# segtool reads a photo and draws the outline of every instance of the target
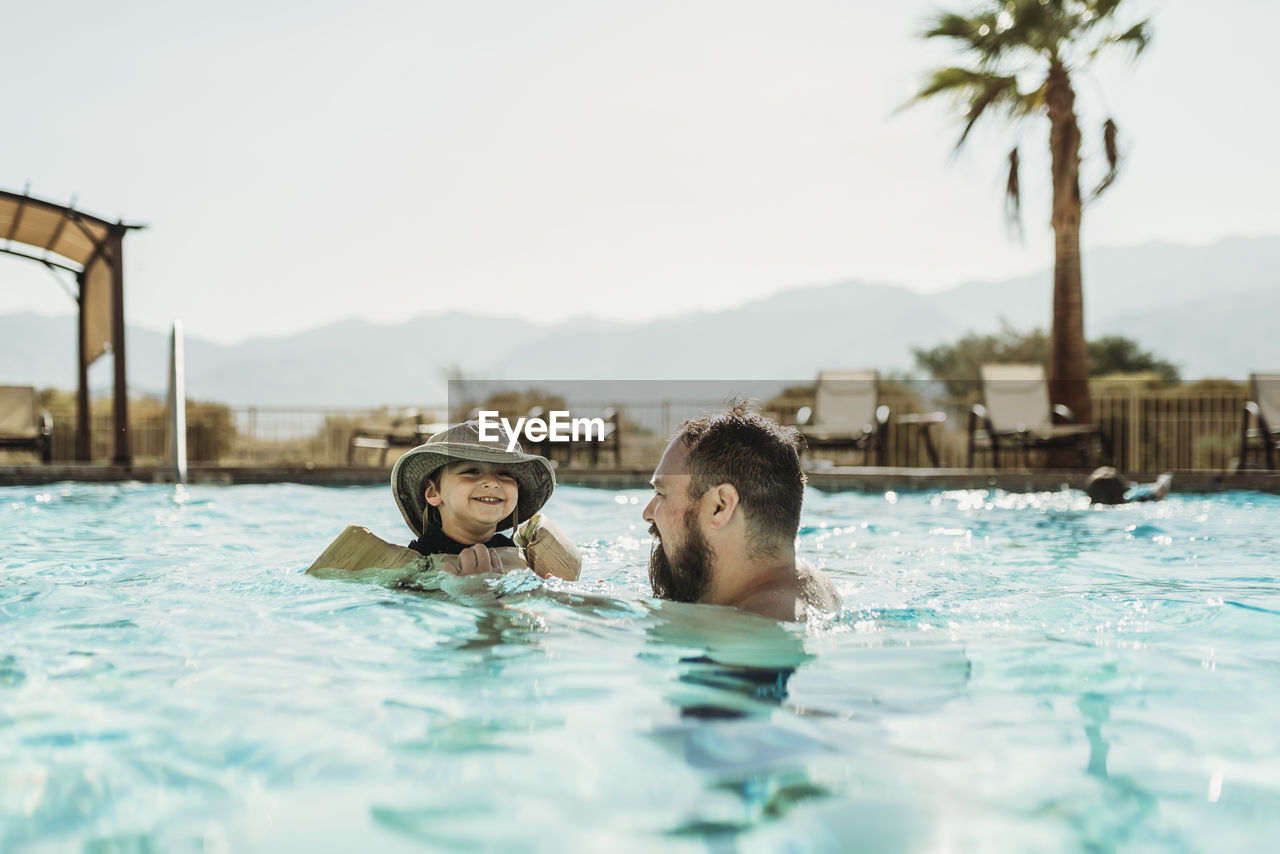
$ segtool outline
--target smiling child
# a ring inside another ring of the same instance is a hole
[[[403,455],[394,465],[391,480],[394,497],[407,523],[418,536],[408,547],[424,555],[459,555],[458,563],[445,566],[458,574],[504,570],[505,566],[497,549],[514,549],[517,543],[499,531],[513,529],[532,518],[549,499],[556,484],[551,463],[539,455],[527,454],[501,429],[498,441],[482,441],[477,420],[457,424]]]

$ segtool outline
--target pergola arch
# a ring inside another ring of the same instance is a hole
[[[129,434],[125,350],[123,242],[126,232],[145,227],[120,221],[113,223],[67,206],[0,189],[0,252],[33,260],[53,270],[64,270],[75,275],[78,312],[78,369],[76,459],[87,462],[91,456],[91,443],[87,367],[109,350],[114,360],[113,405],[113,464],[129,467],[133,461]]]

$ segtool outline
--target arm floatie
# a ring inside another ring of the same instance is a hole
[[[427,559],[413,550],[386,542],[364,527],[352,525],[344,529],[305,572],[323,578],[341,578],[353,580],[371,580],[386,584],[391,584],[422,572],[429,566]]]
[[[524,551],[524,556],[530,568],[538,575],[545,578],[553,575],[568,581],[577,580],[580,574],[582,560],[580,551],[568,536],[542,514],[536,513],[515,532],[514,540]]]
[[[439,574],[445,561],[458,565],[459,556],[450,554],[422,555],[416,551],[386,542],[364,527],[352,525],[342,531],[305,572],[318,577],[377,582],[391,587],[413,577],[416,587],[433,587],[431,580]],[[499,547],[492,550],[499,556],[504,572],[532,568],[541,578],[553,575],[569,580],[577,580],[582,559],[575,545],[555,526],[536,513],[516,534],[517,547]]]

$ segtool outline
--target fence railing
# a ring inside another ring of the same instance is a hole
[[[305,462],[334,465],[345,463],[350,436],[364,423],[386,422],[388,426],[396,419],[384,410],[340,409],[325,409],[297,407],[243,407],[230,410],[236,438],[228,453],[226,462],[240,464],[279,464]]]
[[[1239,453],[1239,441],[1245,394],[1230,392],[1198,392],[1194,394],[1151,394],[1135,393],[1094,396],[1095,421],[1111,439],[1117,468],[1127,472],[1152,473],[1175,469],[1219,470],[1234,467]]]
[[[1113,464],[1129,473],[1155,473],[1170,469],[1222,470],[1235,466],[1245,394],[1241,392],[1208,391],[1191,393],[1175,389],[1161,392],[1143,391],[1106,392],[1093,395],[1095,421],[1110,440]],[[237,436],[230,458],[243,462],[313,461],[319,464],[345,464],[351,434],[362,427],[387,423],[395,411],[254,407],[231,410]],[[941,467],[966,467],[968,399],[934,396],[892,406],[886,439],[886,463],[891,466],[920,467],[932,465],[926,446],[926,429]],[[685,419],[723,408],[723,399],[702,402],[672,401],[634,403],[619,407],[622,420],[621,461],[606,454],[601,463],[632,468],[653,467],[671,435]],[[782,423],[794,424],[800,407],[783,405],[768,413]],[[925,427],[919,420],[901,419],[905,415],[917,416],[925,412],[944,412],[947,420]],[[836,464],[863,464],[864,453],[850,450],[832,457]],[[574,412],[599,412],[616,401],[575,403]],[[444,407],[419,407],[420,412],[443,420]],[[376,463],[373,455],[357,457],[357,462]]]
[[[188,458],[194,463],[218,463],[232,465],[346,465],[354,432],[403,429],[406,424],[448,420],[445,406],[424,406],[406,410],[303,407],[231,407],[203,404],[188,416]],[[1224,470],[1236,466],[1245,392],[1178,389],[1094,392],[1094,421],[1109,438],[1113,456],[1111,460],[1122,471],[1138,474],[1170,470]],[[887,466],[925,467],[933,463],[926,449],[926,429],[941,467],[960,468],[967,466],[967,415],[972,395],[962,399],[940,395],[915,394],[893,401],[885,442]],[[604,453],[600,464],[641,469],[654,466],[667,440],[685,419],[723,408],[724,400],[700,402],[666,401],[619,405],[616,401],[574,403],[575,412],[592,412],[615,406],[620,410],[620,458]],[[131,440],[135,462],[154,465],[167,459],[169,438],[165,414],[154,409],[131,414]],[[54,462],[75,459],[74,425],[71,419],[55,417],[52,444]],[[92,445],[94,460],[109,459],[111,452],[111,414],[94,412]],[[783,423],[794,424],[803,401],[776,402],[768,414]],[[835,464],[861,465],[866,459],[861,451],[821,452]],[[917,416],[926,412],[944,412],[947,420],[925,427]],[[353,453],[354,464],[380,464],[377,454]],[[35,461],[19,452],[0,452],[0,462]],[[1005,465],[1042,465],[1043,459],[1001,459]]]

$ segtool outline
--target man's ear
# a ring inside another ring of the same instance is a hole
[[[722,483],[710,490],[711,514],[709,522],[712,528],[720,529],[726,527],[733,519],[739,506],[739,495],[735,486],[730,483]]]
[[[436,485],[433,481],[429,480],[425,482],[424,492],[424,496],[427,503],[432,506],[439,507],[442,502],[442,497]]]

